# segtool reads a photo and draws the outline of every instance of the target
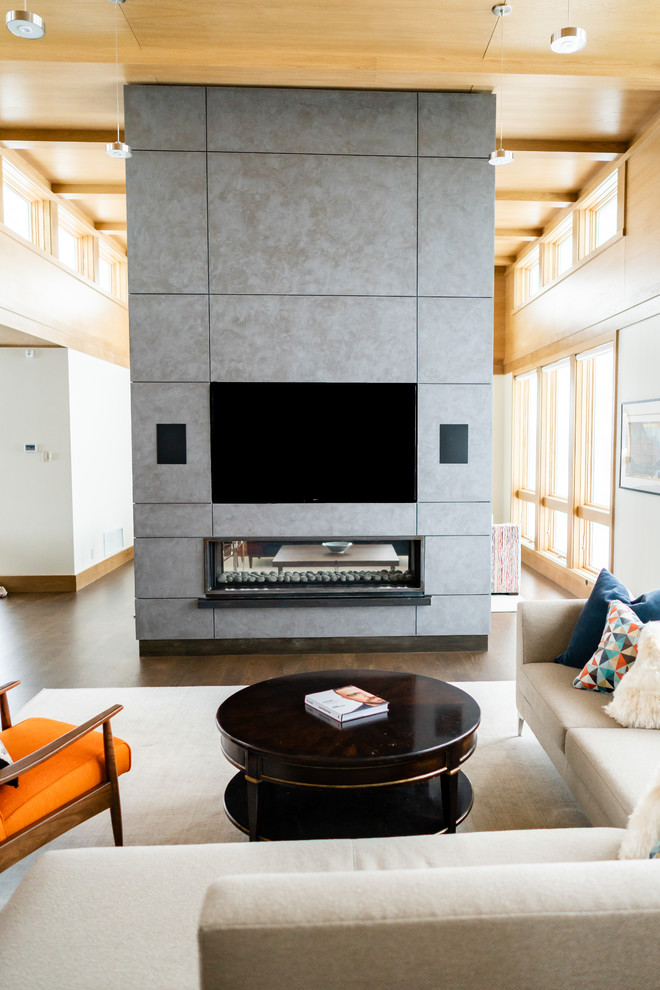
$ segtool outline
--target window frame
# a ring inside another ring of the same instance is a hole
[[[591,581],[597,577],[598,569],[591,565],[591,523],[605,525],[609,530],[609,556],[606,565],[611,569],[613,545],[613,516],[615,475],[616,335],[582,351],[563,356],[556,361],[514,376],[512,409],[513,475],[512,479],[511,518],[521,526],[524,547],[568,572]],[[592,359],[605,352],[612,354],[612,396],[609,475],[610,483],[610,506],[597,505],[591,500],[593,460],[594,425],[595,366]],[[557,394],[556,371],[567,364],[569,369],[568,494],[566,498],[555,491],[553,457]],[[526,413],[529,389],[525,383],[535,373],[537,377],[536,456],[536,482],[533,488],[529,485],[525,467],[528,458]],[[567,522],[566,557],[557,552],[556,539],[557,512],[565,514]],[[535,537],[533,543],[523,532],[525,504],[535,504]]]

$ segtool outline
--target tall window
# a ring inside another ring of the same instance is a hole
[[[576,396],[577,402],[576,431],[578,456],[576,460],[576,496],[578,521],[577,530],[577,554],[581,568],[594,571],[609,565],[612,482],[614,385],[612,344],[577,355],[576,370]]]
[[[611,501],[614,398],[613,375],[613,344],[601,346],[515,378],[513,415],[514,441],[513,519],[520,524],[524,544],[562,566],[593,575],[610,562]]]
[[[516,428],[516,437],[514,449],[516,459],[517,489],[514,510],[514,521],[520,525],[522,540],[529,546],[534,546],[536,537],[537,465],[537,428],[538,374],[535,370],[516,379],[514,424]]]

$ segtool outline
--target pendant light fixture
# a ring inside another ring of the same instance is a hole
[[[124,3],[126,0],[108,0],[115,5],[115,56],[116,78],[116,109],[117,141],[106,143],[106,154],[113,158],[126,159],[132,157],[132,152],[130,146],[120,140],[119,86],[118,51],[118,29],[117,25],[118,9],[119,5]]]
[[[583,28],[570,26],[570,0],[567,0],[567,21],[569,26],[557,29],[551,36],[551,47],[552,51],[562,54],[571,54],[581,50],[585,47],[587,38],[586,32]]]
[[[504,149],[502,136],[503,122],[503,87],[504,79],[503,64],[504,42],[504,28],[503,17],[507,16],[512,13],[512,6],[509,4],[498,4],[492,7],[492,12],[496,17],[500,18],[501,24],[501,59],[500,76],[501,74],[500,95],[500,131],[499,146],[489,154],[489,163],[494,166],[513,163],[513,152]]]
[[[20,38],[24,38],[30,40],[36,40],[42,38],[45,34],[45,22],[39,15],[28,12],[26,6],[27,0],[24,0],[24,10],[14,10],[6,12],[6,27],[11,33]]]

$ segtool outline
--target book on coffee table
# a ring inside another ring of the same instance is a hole
[[[305,695],[305,705],[310,708],[343,723],[347,721],[384,713],[388,711],[388,702],[370,692],[359,688],[354,685],[348,685],[339,688],[317,692]]]

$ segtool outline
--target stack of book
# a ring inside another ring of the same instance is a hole
[[[306,707],[330,717],[341,723],[356,719],[388,712],[388,702],[382,698],[353,685],[338,688],[305,695],[305,703]]]

